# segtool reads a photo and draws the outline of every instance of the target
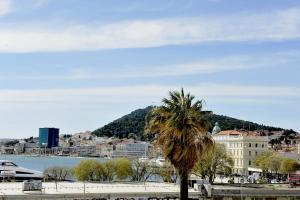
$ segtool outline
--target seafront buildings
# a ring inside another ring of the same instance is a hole
[[[40,128],[39,131],[39,147],[43,147],[50,148],[59,146],[59,129],[57,128]]]
[[[117,157],[148,157],[150,152],[153,153],[153,146],[149,142],[139,141],[131,139],[127,139],[105,138],[96,138],[89,140],[82,140],[82,142],[78,139],[69,138],[66,140],[72,140],[72,144],[69,142],[60,142],[60,146],[47,147],[45,140],[41,140],[44,142],[42,146],[36,139],[29,141],[19,140],[14,144],[9,146],[5,145],[1,145],[0,149],[2,154],[11,154],[40,155],[44,154],[49,155],[70,156],[89,157],[104,157],[108,158]]]
[[[115,150],[113,152],[113,157],[147,157],[148,155],[149,149],[151,145],[147,142],[136,142],[133,140],[127,140],[120,143],[119,143],[115,146]]]
[[[255,157],[264,151],[268,150],[268,138],[265,136],[260,136],[255,132],[240,131],[234,130],[227,131],[223,131],[218,134],[214,136],[216,143],[220,143],[225,145],[228,154],[230,154],[234,161],[234,172],[240,174],[246,175],[250,175],[254,172],[261,172],[261,170],[256,168],[254,164]]]
[[[261,132],[256,131],[238,130],[231,130],[221,131],[221,130],[216,123],[216,127],[214,129],[212,137],[213,137],[216,143],[222,144],[226,147],[227,152],[233,159],[234,163],[234,167],[233,172],[239,174],[246,175],[250,175],[254,172],[261,172],[261,170],[256,167],[254,163],[255,157],[264,151],[268,150],[268,141],[269,141],[267,136],[262,136]]]
[[[45,129],[40,129],[40,138],[36,138],[32,137],[27,139],[12,141],[9,143],[3,143],[0,149],[2,154],[14,154],[37,155],[79,156],[82,157],[98,157],[107,158],[122,157],[157,158],[162,156],[161,150],[156,146],[148,142],[125,138],[121,139],[112,137],[98,137],[94,135],[89,130],[81,133],[77,133],[73,135],[59,135],[59,141],[57,145],[52,143],[53,138],[47,137],[52,132],[47,128]],[[228,154],[234,161],[233,173],[237,174],[250,175],[254,172],[261,172],[261,170],[255,166],[254,161],[257,155],[271,148],[270,141],[282,137],[283,132],[271,133],[267,131],[228,130],[222,131],[217,122],[212,131],[212,136],[216,143],[223,144],[226,149]],[[291,143],[288,149],[294,149],[295,154],[299,153],[300,151],[299,139],[295,138]],[[49,143],[48,147],[43,146],[45,143]],[[57,139],[57,128],[56,133],[55,142]],[[285,146],[282,142],[281,147]]]

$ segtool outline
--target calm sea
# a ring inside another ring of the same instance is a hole
[[[17,164],[18,166],[23,167],[34,170],[40,171],[44,171],[44,169],[51,167],[57,166],[64,167],[73,167],[77,165],[81,160],[88,159],[96,159],[102,162],[104,162],[108,159],[98,158],[91,158],[71,157],[65,157],[37,156],[30,156],[10,155],[0,155],[0,160],[9,160]]]
[[[109,159],[102,158],[98,158],[78,157],[73,157],[53,156],[30,156],[10,155],[0,155],[0,160],[8,160],[13,162],[19,166],[22,167],[43,172],[47,168],[56,166],[63,167],[75,167],[81,160],[90,159],[95,159],[101,162],[105,162]],[[163,182],[162,178],[157,175],[153,175],[147,180],[152,181]]]

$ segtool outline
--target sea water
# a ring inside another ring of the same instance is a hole
[[[19,166],[20,167],[22,167],[27,168],[32,170],[43,171],[48,168],[53,167],[58,167],[56,166],[63,167],[69,167],[71,168],[76,166],[81,160],[90,159],[95,159],[101,162],[105,162],[109,159],[102,158],[98,158],[78,157],[74,157],[54,156],[33,156],[13,155],[0,155],[0,160],[8,160],[13,162]]]

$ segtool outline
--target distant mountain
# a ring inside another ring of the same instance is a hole
[[[94,131],[93,130],[93,134],[100,136],[117,137],[122,138],[135,136],[136,137],[143,140],[145,139],[144,132],[145,121],[146,115],[150,112],[153,107],[150,106],[143,109],[138,109],[118,119],[117,119],[110,123]],[[210,132],[216,122],[218,122],[222,130],[228,130],[238,128],[236,129],[257,130],[281,131],[285,129],[275,127],[262,125],[252,122],[241,120],[226,116],[213,114],[207,119],[210,123]]]

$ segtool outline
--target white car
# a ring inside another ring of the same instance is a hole
[[[279,182],[275,179],[273,179],[272,178],[271,183],[277,183]]]

